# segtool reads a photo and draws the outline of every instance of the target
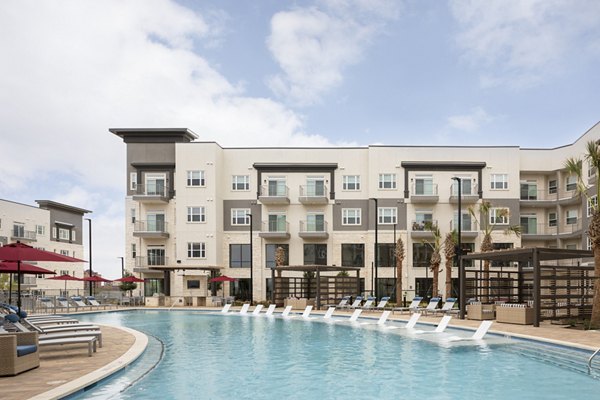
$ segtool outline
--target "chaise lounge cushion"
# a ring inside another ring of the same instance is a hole
[[[6,320],[13,323],[18,322],[19,322],[20,318],[15,314],[9,314],[4,317],[5,319]]]
[[[21,357],[27,355],[27,354],[31,354],[36,352],[38,348],[36,345],[19,345],[16,347],[17,353],[17,357]]]

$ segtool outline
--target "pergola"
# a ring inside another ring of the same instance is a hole
[[[575,306],[583,308],[587,306],[587,300],[591,301],[591,290],[592,280],[589,273],[593,273],[594,266],[583,266],[579,263],[568,265],[559,265],[560,260],[577,260],[593,257],[593,252],[586,250],[533,247],[531,248],[523,248],[474,253],[468,254],[461,257],[460,280],[460,316],[464,319],[466,307],[467,279],[467,272],[473,272],[481,274],[481,270],[466,269],[461,263],[466,260],[474,260],[518,263],[518,268],[516,272],[503,272],[517,274],[515,285],[509,288],[515,292],[518,302],[529,300],[534,308],[534,326],[538,327],[542,317],[542,309],[553,311],[556,317],[556,298],[560,297],[566,304],[561,306],[570,311]],[[542,307],[542,299],[554,304],[554,308],[547,306]],[[488,276],[487,282],[480,282],[489,288],[491,280]],[[482,281],[483,279],[480,275],[475,281]],[[525,282],[531,282],[531,287],[526,286]],[[557,282],[562,282],[558,286]]]
[[[345,295],[352,295],[360,292],[360,280],[359,275],[361,268],[357,267],[328,265],[300,265],[296,266],[278,266],[272,269],[272,278],[273,286],[272,299],[273,303],[281,302],[285,296],[290,294],[289,287],[289,279],[299,280],[299,284],[292,287],[296,290],[305,291],[310,294],[312,283],[312,278],[296,277],[283,277],[284,272],[304,272],[315,273],[314,281],[315,285],[314,293],[316,300],[316,308],[320,309],[323,299],[329,300],[341,298]],[[322,275],[322,273],[333,272],[343,272],[355,272],[355,277],[348,276],[344,277]],[[287,292],[283,287],[284,279],[288,283]]]

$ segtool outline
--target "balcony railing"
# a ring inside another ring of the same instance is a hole
[[[534,236],[545,236],[566,235],[579,233],[582,229],[581,219],[576,222],[577,223],[569,224],[564,223],[559,226],[556,222],[551,227],[548,222],[536,222],[522,223],[520,224],[522,237],[526,238],[529,237],[530,239]]]
[[[300,221],[300,232],[310,232],[314,233],[321,232],[327,232],[327,222],[325,221]]]
[[[300,194],[299,201],[304,204],[327,204],[328,200],[327,195],[327,187],[323,185],[302,185],[299,189]]]
[[[464,232],[478,232],[478,227],[476,222],[472,220],[467,220],[463,219],[461,222],[461,231]],[[458,221],[451,220],[450,223],[450,229],[451,231],[459,229],[458,228]]]
[[[426,183],[422,185],[420,185],[413,183],[411,188],[411,192],[412,196],[438,196],[438,185],[434,183]]]
[[[154,255],[156,256],[144,257],[136,257],[135,262],[135,267],[140,268],[158,266],[163,266],[168,265],[168,259],[166,256]]]
[[[168,184],[148,183],[146,184],[137,184],[134,193],[134,200],[143,201],[154,201],[169,202],[169,193]]]
[[[144,220],[137,220],[134,225],[134,232],[144,232],[159,233],[163,233],[167,232],[168,223],[166,221]]]
[[[13,230],[12,233],[12,237],[10,237],[14,240],[22,240],[35,241],[37,237],[36,235],[37,235],[35,231],[21,230]]]
[[[467,186],[463,184],[461,192],[461,196],[478,196],[478,185],[475,183],[471,183],[471,185]],[[452,185],[451,183],[451,196],[454,197],[458,197],[458,185],[457,183],[453,183]]]
[[[289,223],[286,221],[276,220],[271,221],[263,221],[261,231],[259,232],[259,236],[265,238],[290,238],[289,229]]]
[[[289,188],[285,185],[286,184],[282,182],[275,185],[265,185],[260,187],[259,199],[262,203],[267,204],[289,204]]]
[[[437,220],[429,220],[425,221],[417,220],[413,220],[411,226],[411,230],[414,231],[430,231],[431,229],[435,229],[436,226],[437,228]]]

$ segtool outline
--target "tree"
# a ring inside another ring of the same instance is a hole
[[[444,247],[444,254],[445,258],[446,272],[445,293],[446,299],[452,297],[452,267],[456,254],[455,247],[458,241],[458,233],[454,230],[446,234],[443,247]]]
[[[132,291],[136,289],[137,287],[137,283],[133,282],[121,282],[119,286],[119,288],[122,292],[126,293],[128,290],[130,294],[130,297],[132,297]],[[124,277],[128,277],[133,275],[129,272],[125,272]]]
[[[583,180],[582,163],[581,159],[572,157],[566,160],[565,164],[565,168],[567,172],[577,177],[577,191],[587,199],[587,204],[591,212],[587,233],[591,244],[594,257],[594,292],[592,304],[592,311],[589,329],[600,329],[600,211],[598,201],[600,198],[600,185],[596,184],[595,190],[592,190],[593,196],[589,196],[590,189]],[[600,147],[598,143],[594,141],[589,141],[586,145],[586,152],[584,158],[588,162],[589,166],[595,173],[598,178],[600,175]]]
[[[478,224],[483,232],[483,236],[480,248],[481,252],[489,252],[494,250],[492,233],[500,222],[509,217],[509,210],[506,208],[499,208],[496,214],[491,219],[492,205],[489,201],[483,201],[478,208],[479,214],[482,218],[484,223],[480,223],[476,211],[474,207],[469,207],[468,210],[472,217]],[[490,260],[484,260],[482,282],[482,302],[487,304],[489,297],[489,274]],[[513,225],[507,227],[503,232],[507,235],[513,233],[518,237],[520,237],[521,231],[520,225]]]
[[[432,248],[433,252],[430,261],[430,269],[433,275],[432,290],[432,296],[436,297],[439,292],[438,288],[439,284],[439,276],[441,260],[441,241],[442,237],[438,225],[428,222],[427,221],[425,228],[433,233],[433,243],[429,242],[425,242]]]
[[[398,238],[396,243],[395,250],[396,274],[396,285],[395,289],[396,297],[396,303],[400,303],[402,295],[402,283],[403,263],[405,256],[405,251],[403,242],[401,238]]]

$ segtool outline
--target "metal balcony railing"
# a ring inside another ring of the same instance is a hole
[[[472,220],[467,220],[463,219],[461,222],[461,231],[464,232],[474,232],[478,231],[478,227],[476,222]],[[450,231],[457,230],[458,228],[458,221],[451,220],[450,223]]]
[[[264,221],[262,224],[262,231],[264,232],[275,233],[288,233],[289,231],[289,223],[286,221],[276,220],[278,221]]]
[[[141,257],[136,257],[135,262],[135,266],[138,268],[157,266],[163,266],[168,265],[168,259],[166,256],[158,255],[155,255],[146,257],[139,256]]]
[[[134,225],[134,232],[149,232],[162,233],[166,233],[168,225],[166,221],[142,220],[137,220]]]
[[[36,240],[37,236],[35,235],[37,235],[35,231],[31,231],[18,229],[13,229],[12,234],[12,239],[15,240]]]
[[[167,184],[148,183],[146,184],[137,184],[135,192],[136,195],[151,196],[167,197],[168,192],[168,188]]]
[[[476,183],[472,183],[469,185],[462,184],[461,196],[478,196],[478,186]],[[450,188],[451,192],[451,196],[456,197],[458,196],[458,185],[457,183],[453,183]]]
[[[282,197],[286,198],[289,197],[289,188],[283,183],[278,183],[274,185],[267,185],[261,186],[260,197]]]
[[[325,221],[300,221],[300,232],[309,233],[322,233],[327,232],[327,222]]]
[[[411,196],[438,196],[438,185],[434,183],[427,183],[427,182],[423,184],[419,184],[413,183],[411,187]]]
[[[300,188],[300,197],[326,197],[327,195],[327,187],[323,185],[301,185]]]
[[[428,231],[437,227],[437,220],[424,221],[420,221],[414,220],[411,225],[411,230],[414,231]]]

